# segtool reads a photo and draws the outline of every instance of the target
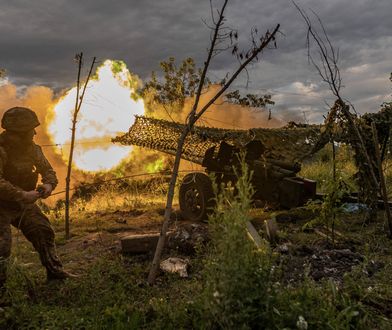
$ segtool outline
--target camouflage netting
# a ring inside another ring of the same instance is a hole
[[[317,151],[315,147],[320,136],[320,126],[294,127],[288,127],[276,129],[258,128],[243,130],[222,129],[206,127],[195,126],[187,137],[183,151],[182,158],[195,163],[201,164],[206,151],[211,147],[219,145],[222,141],[240,147],[253,140],[260,140],[266,148],[265,157],[290,162],[300,161],[309,155]],[[114,142],[118,142],[124,145],[134,145],[160,151],[168,154],[175,155],[177,148],[177,142],[184,128],[183,124],[162,120],[140,116],[136,116],[135,123],[130,127],[129,132],[112,140]]]

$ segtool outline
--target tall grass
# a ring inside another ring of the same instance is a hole
[[[332,161],[332,147],[330,143],[322,149],[320,151],[304,162],[300,175],[307,178],[312,179],[317,181],[318,191],[325,192],[328,188],[328,183],[332,177],[332,168],[333,170]],[[339,180],[345,182],[352,193],[353,192],[358,191],[358,185],[355,179],[355,175],[358,170],[355,164],[353,150],[348,145],[341,144],[336,151],[336,165],[338,168],[340,175]],[[384,175],[386,180],[387,190],[389,198],[392,198],[392,159],[390,154],[388,154],[383,162]]]
[[[304,162],[300,175],[306,178],[312,179],[317,181],[318,190],[322,192],[326,192],[329,183],[333,175],[333,167],[332,146],[329,144],[309,159]],[[353,157],[353,152],[347,145],[342,145],[337,148],[336,155],[336,165],[340,176],[338,179],[346,184],[352,191],[356,191],[357,187],[354,176],[357,170]]]

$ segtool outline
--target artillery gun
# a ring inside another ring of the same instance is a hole
[[[206,219],[208,211],[213,207],[213,192],[211,178],[207,175],[214,173],[218,183],[236,182],[235,169],[240,167],[239,155],[244,152],[246,163],[253,172],[252,183],[255,191],[253,199],[275,203],[284,208],[290,208],[302,205],[308,200],[316,196],[316,182],[297,176],[301,168],[299,161],[313,153],[320,135],[319,126],[296,127],[292,126],[276,129],[257,128],[246,130],[234,130],[195,126],[186,138],[183,151],[182,158],[202,166],[205,170],[187,174],[183,179],[179,191],[179,202],[181,211],[187,219],[196,221]],[[126,134],[116,137],[112,141],[127,145],[135,145],[163,152],[172,155],[176,154],[178,139],[185,125],[174,122],[140,116],[136,116],[135,122]]]

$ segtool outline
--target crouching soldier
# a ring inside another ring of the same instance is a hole
[[[62,264],[56,253],[54,238],[54,232],[47,218],[35,203],[38,198],[48,198],[58,182],[55,172],[43,154],[41,148],[33,142],[33,138],[36,133],[35,128],[40,124],[36,115],[31,109],[20,107],[14,107],[4,113],[1,123],[2,128],[6,130],[0,134],[0,299],[5,290],[6,272],[7,261],[11,252],[11,225],[21,230],[24,235],[32,244],[39,254],[42,265],[46,268],[48,280],[63,279],[74,276],[63,270]],[[42,179],[42,184],[37,187],[39,173]]]

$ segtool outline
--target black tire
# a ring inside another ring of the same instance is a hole
[[[179,199],[180,209],[184,218],[193,221],[202,221],[208,219],[208,214],[211,213],[214,203],[214,195],[212,187],[212,183],[210,179],[206,174],[198,172],[190,173],[185,176],[181,184],[179,191]]]

